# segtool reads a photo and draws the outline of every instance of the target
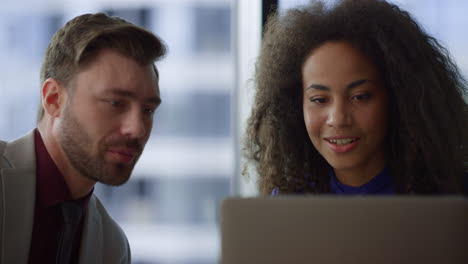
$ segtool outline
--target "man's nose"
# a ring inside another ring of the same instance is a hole
[[[145,122],[143,112],[138,109],[137,111],[136,109],[127,113],[124,118],[121,129],[121,133],[129,138],[135,139],[136,138],[140,138],[145,136],[147,132],[147,128],[145,126]]]

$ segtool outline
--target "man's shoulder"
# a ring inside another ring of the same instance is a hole
[[[4,154],[7,144],[7,142],[0,140],[0,168],[8,167],[7,166],[8,162],[7,161],[5,157],[4,158]]]
[[[0,139],[0,168],[19,167],[27,167],[35,165],[34,129],[28,133],[14,140],[7,142]]]

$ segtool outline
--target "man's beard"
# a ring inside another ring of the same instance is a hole
[[[95,157],[91,152],[93,146],[91,137],[79,123],[73,115],[70,105],[67,105],[64,113],[61,130],[59,137],[59,142],[72,166],[82,175],[95,181],[110,185],[123,185],[129,178],[138,158],[136,157],[130,164],[122,163],[113,163],[107,162],[102,155],[101,157],[97,152]],[[115,145],[128,147],[139,150],[140,154],[142,150],[141,145],[136,141],[122,139],[117,142],[110,143],[109,146]]]

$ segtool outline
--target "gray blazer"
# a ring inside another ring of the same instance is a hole
[[[33,225],[35,201],[36,167],[36,162],[34,140],[34,130],[26,135],[12,142],[0,141],[0,263],[5,264],[13,263],[18,264],[27,263],[29,254]],[[94,193],[90,198],[86,217],[83,228],[79,263],[87,264],[102,263],[130,263],[130,248],[125,234],[117,224],[109,215]]]

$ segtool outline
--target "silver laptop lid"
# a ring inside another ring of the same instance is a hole
[[[468,263],[468,199],[460,197],[424,197],[412,196],[386,197],[364,196],[355,197],[333,196],[282,196],[271,198],[229,198],[223,201],[221,208],[221,233],[222,245],[221,264],[300,263],[338,264],[349,263],[380,263],[384,264],[397,263],[443,263],[464,264]]]

